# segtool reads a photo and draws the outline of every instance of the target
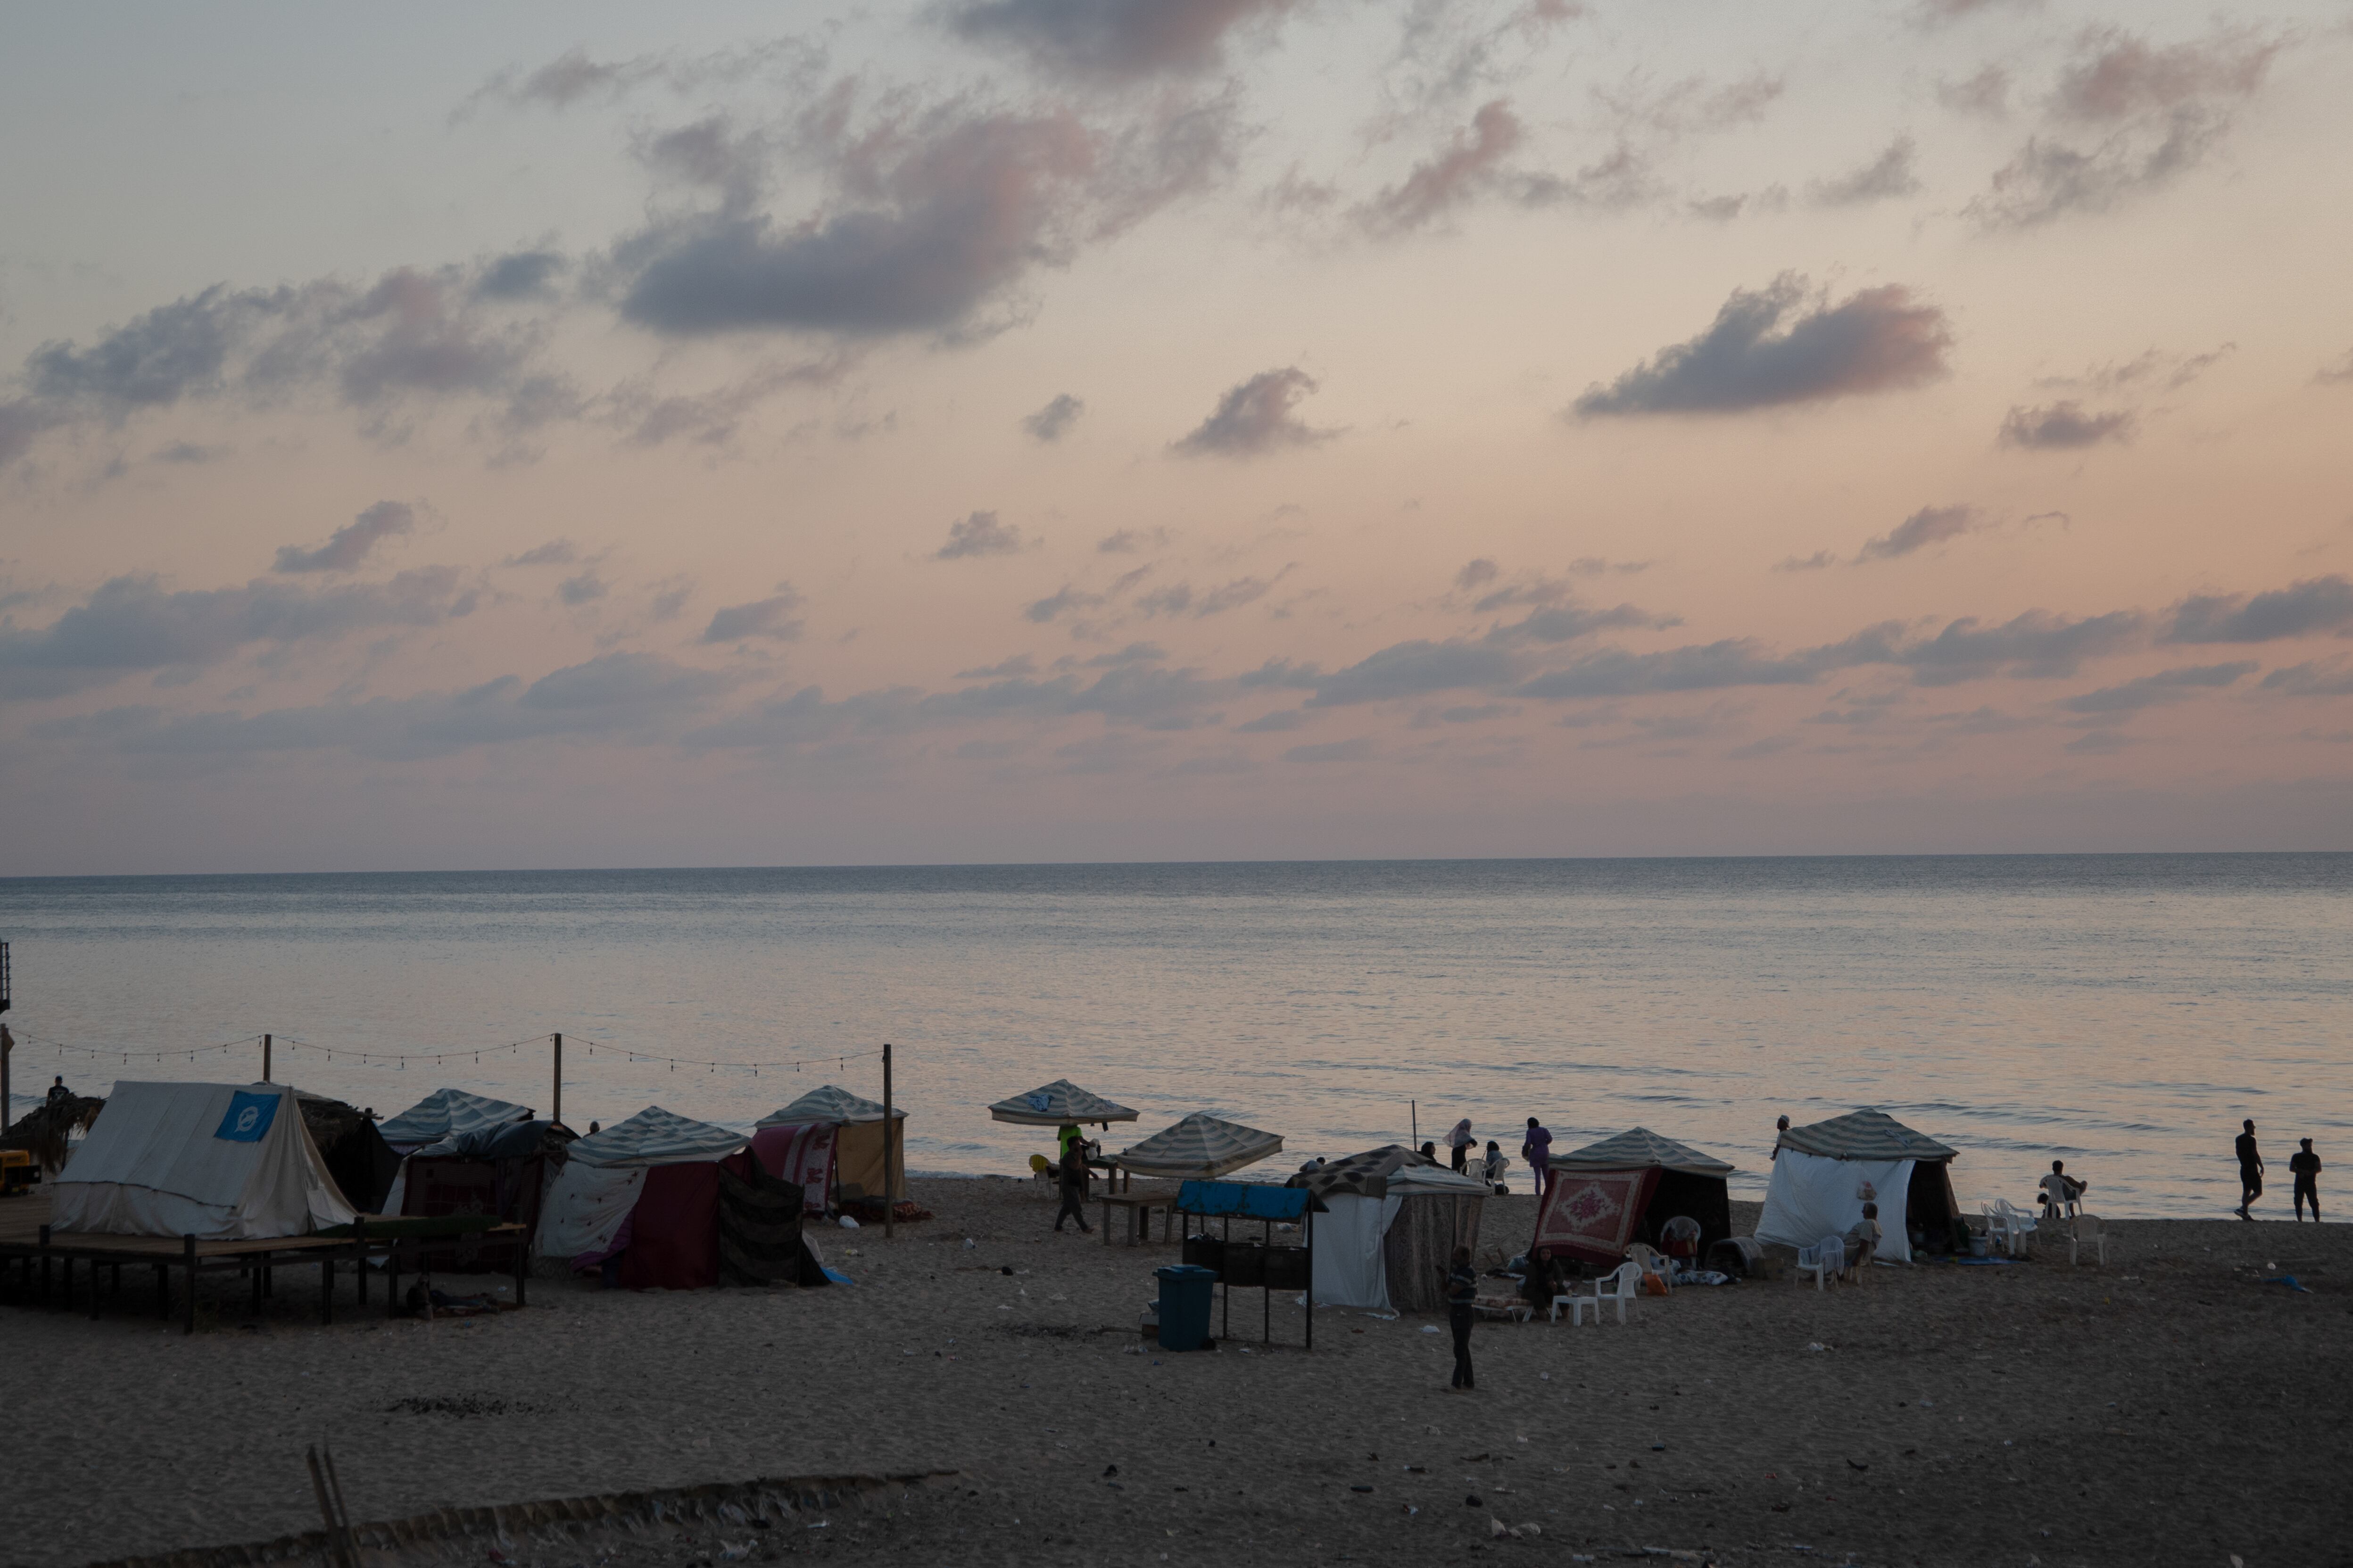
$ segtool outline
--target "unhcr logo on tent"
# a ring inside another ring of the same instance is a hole
[[[230,1107],[215,1134],[216,1138],[232,1142],[258,1142],[265,1137],[272,1125],[280,1097],[237,1090],[233,1096]]]

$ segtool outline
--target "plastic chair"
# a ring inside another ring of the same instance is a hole
[[[1672,1288],[1672,1264],[1667,1257],[1646,1244],[1635,1242],[1627,1247],[1625,1256],[1644,1273],[1657,1275],[1671,1293]]]
[[[1846,1264],[1844,1237],[1826,1235],[1815,1247],[1799,1248],[1797,1268],[1799,1276],[1810,1271],[1815,1275],[1818,1292],[1823,1289],[1828,1279],[1841,1276],[1845,1270]]]
[[[2001,1240],[2010,1257],[2019,1257],[2025,1253],[2028,1239],[2036,1230],[2036,1220],[2010,1205],[2009,1200],[1997,1198],[1988,1212],[1989,1237]]]
[[[2097,1215],[2079,1213],[2073,1220],[2069,1235],[2071,1266],[2077,1264],[2080,1247],[2087,1244],[2094,1247],[2096,1262],[2105,1267],[2105,1229],[2102,1222]]]
[[[1580,1324],[1584,1309],[1591,1307],[1597,1324],[1600,1321],[1602,1303],[1613,1301],[1617,1304],[1619,1321],[1626,1322],[1628,1304],[1640,1295],[1643,1270],[1639,1263],[1630,1262],[1597,1281],[1593,1297],[1569,1297],[1573,1327]]]
[[[1039,1185],[1050,1187],[1054,1184],[1058,1174],[1056,1167],[1042,1155],[1034,1153],[1029,1158],[1029,1164],[1034,1179]]]

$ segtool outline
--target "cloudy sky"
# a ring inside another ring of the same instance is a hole
[[[2341,3],[2235,9],[1998,0],[1706,4],[1702,0],[930,0],[860,6],[17,7],[0,38],[0,873],[658,864],[1912,850],[2353,847],[2353,27]]]

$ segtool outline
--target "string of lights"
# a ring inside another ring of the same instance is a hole
[[[522,1046],[554,1041],[553,1034],[531,1037],[493,1046],[409,1052],[322,1045],[286,1034],[270,1036],[274,1048],[313,1052],[327,1061],[355,1062],[362,1067],[392,1066],[403,1071],[410,1061],[443,1065],[452,1062],[480,1062],[483,1057],[502,1051],[518,1056]],[[575,1035],[565,1035],[565,1044],[582,1047],[590,1058],[600,1049],[633,1063],[661,1064],[672,1071],[702,1066],[709,1074],[723,1069],[758,1075],[761,1070],[797,1071],[829,1061],[845,1070],[848,1062],[881,1057],[881,1049],[832,1053],[794,1060],[747,1062],[677,1057]],[[260,1045],[265,1037],[259,1033],[235,1040],[195,1047],[149,1048],[73,1043],[26,1034],[17,1037],[20,1048],[28,1046],[58,1053],[59,1060],[70,1053],[94,1061],[111,1057],[123,1063],[184,1058],[194,1062],[198,1057]]]

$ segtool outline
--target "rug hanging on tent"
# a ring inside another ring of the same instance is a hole
[[[1556,1172],[1541,1211],[1530,1252],[1573,1257],[1592,1263],[1613,1264],[1622,1259],[1659,1176],[1655,1168],[1619,1172],[1594,1173]]]

